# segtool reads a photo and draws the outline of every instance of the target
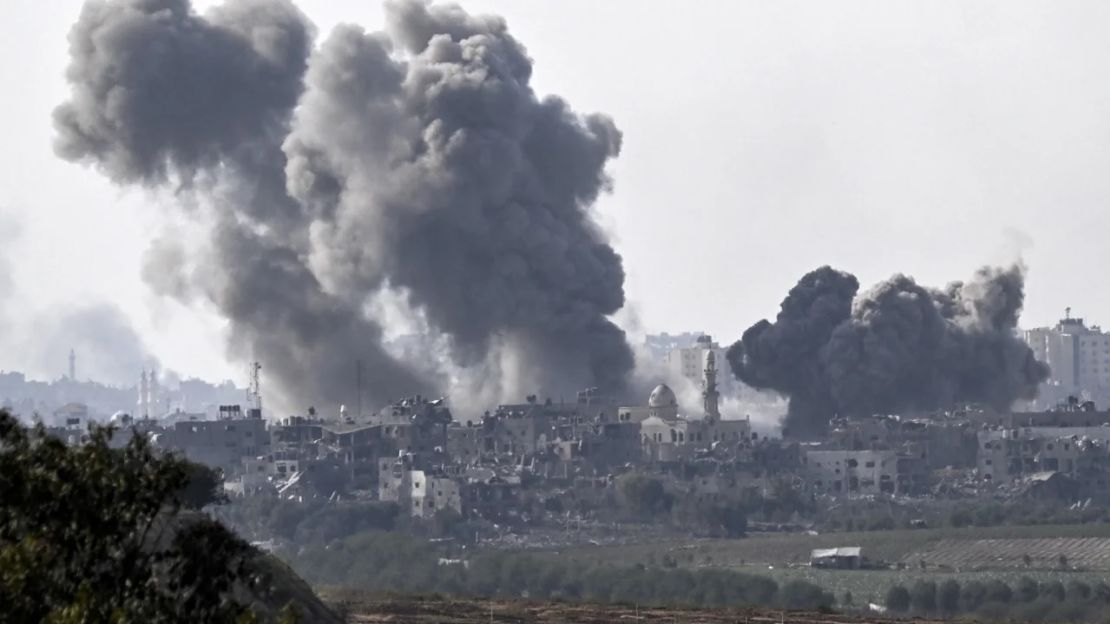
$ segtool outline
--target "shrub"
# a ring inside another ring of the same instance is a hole
[[[885,601],[885,606],[891,611],[898,613],[904,613],[908,611],[911,605],[911,597],[909,591],[904,587],[900,585],[894,585],[888,590]]]

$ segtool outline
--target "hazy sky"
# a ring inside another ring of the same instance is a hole
[[[932,286],[967,277],[980,265],[1023,258],[1029,268],[1024,326],[1051,324],[1071,305],[1074,314],[1110,324],[1110,210],[1110,4],[1102,2],[793,2],[491,1],[462,2],[469,11],[501,14],[535,59],[534,85],[539,92],[562,95],[577,111],[610,113],[624,133],[624,149],[612,168],[615,191],[598,202],[598,216],[625,260],[629,306],[644,331],[704,330],[729,343],[754,321],[774,313],[785,292],[804,272],[826,263],[856,273],[865,286],[900,271]],[[219,317],[153,297],[140,279],[140,259],[149,238],[165,232],[165,213],[157,197],[115,188],[93,171],[62,161],[53,155],[50,111],[65,98],[66,34],[81,8],[79,0],[7,0],[0,50],[0,78],[5,86],[0,157],[0,241],[11,264],[13,284],[5,315],[29,321],[78,305],[117,304],[128,314],[146,346],[174,370],[210,378],[246,375],[226,362]],[[323,37],[336,22],[354,22],[373,30],[381,24],[381,7],[375,1],[301,0]],[[0,367],[60,374],[67,353],[28,353],[38,341],[10,330],[0,337]]]

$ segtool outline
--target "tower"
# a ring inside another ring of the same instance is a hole
[[[156,417],[161,417],[164,413],[161,397],[161,393],[158,380],[157,373],[153,367],[149,374],[148,393],[148,397],[147,401],[149,409],[154,413]]]
[[[713,422],[720,420],[719,405],[719,393],[717,389],[717,381],[716,358],[715,353],[711,350],[707,350],[705,358],[705,365],[703,381],[703,403],[704,413],[706,421]]]
[[[145,420],[149,419],[149,389],[147,372],[143,368],[140,379],[138,398],[137,404],[139,416]]]
[[[76,358],[74,349],[71,348],[69,355],[69,378],[71,382],[76,382]]]
[[[256,361],[252,361],[250,365],[249,374],[248,400],[250,407],[248,408],[250,417],[257,418],[261,418],[262,414],[262,400],[260,378],[261,364]]]

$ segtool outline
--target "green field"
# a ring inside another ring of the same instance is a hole
[[[943,539],[1006,539],[1062,537],[1110,537],[1110,524],[1085,524],[1081,525],[1050,525],[950,528],[834,533],[815,535],[796,533],[760,534],[741,539],[661,539],[646,543],[610,546],[580,546],[560,549],[557,555],[595,563],[659,565],[665,554],[681,566],[697,567],[704,566],[736,568],[776,566],[795,566],[808,564],[810,552],[814,549],[847,546],[861,546],[865,557],[876,562],[896,562]]]

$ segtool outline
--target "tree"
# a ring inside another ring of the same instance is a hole
[[[720,528],[728,538],[736,538],[743,537],[747,530],[747,514],[742,504],[737,502],[712,505],[706,513],[706,520],[713,525]]]
[[[1067,600],[1079,602],[1085,601],[1091,598],[1092,592],[1090,585],[1081,581],[1073,580],[1068,582],[1066,589]]]
[[[987,582],[985,588],[986,589],[984,597],[986,602],[1009,603],[1013,597],[1013,592],[1008,584],[996,579]]]
[[[1066,596],[1066,590],[1063,584],[1057,580],[1044,582],[1040,588],[1040,596],[1055,602],[1063,602]]]
[[[935,612],[937,607],[937,587],[935,582],[929,581],[918,581],[913,587],[910,592],[911,600],[911,605],[914,611],[926,614]]]
[[[1015,587],[1015,598],[1021,602],[1032,602],[1038,597],[1039,591],[1039,586],[1035,581],[1028,577],[1023,576],[1018,581]]]
[[[904,613],[909,610],[911,603],[911,597],[909,591],[904,587],[900,585],[893,585],[887,592],[885,602],[885,606],[891,611],[898,613]]]
[[[121,450],[110,448],[111,428],[91,425],[87,442],[73,447],[47,434],[41,424],[28,431],[8,412],[0,410],[0,603],[10,621],[89,622],[229,622],[250,617],[249,609],[231,598],[232,585],[246,580],[245,562],[251,551],[248,545],[215,521],[197,517],[187,523],[178,513],[183,507],[202,507],[214,500],[211,474],[176,456],[155,454],[145,436],[134,435]]]
[[[792,580],[783,585],[780,590],[781,603],[784,608],[797,609],[819,609],[831,607],[835,601],[835,597],[814,584],[799,580]]]
[[[937,590],[937,606],[940,612],[944,614],[953,614],[959,611],[961,588],[958,582],[952,579],[947,579],[940,584]]]
[[[978,609],[986,599],[987,589],[985,585],[981,582],[976,580],[972,580],[963,585],[960,592],[960,606],[961,610],[970,612]]]
[[[657,479],[641,474],[629,474],[621,477],[617,483],[617,488],[621,502],[632,512],[640,515],[652,517],[658,514],[669,512],[674,499],[664,490],[662,482]]]

